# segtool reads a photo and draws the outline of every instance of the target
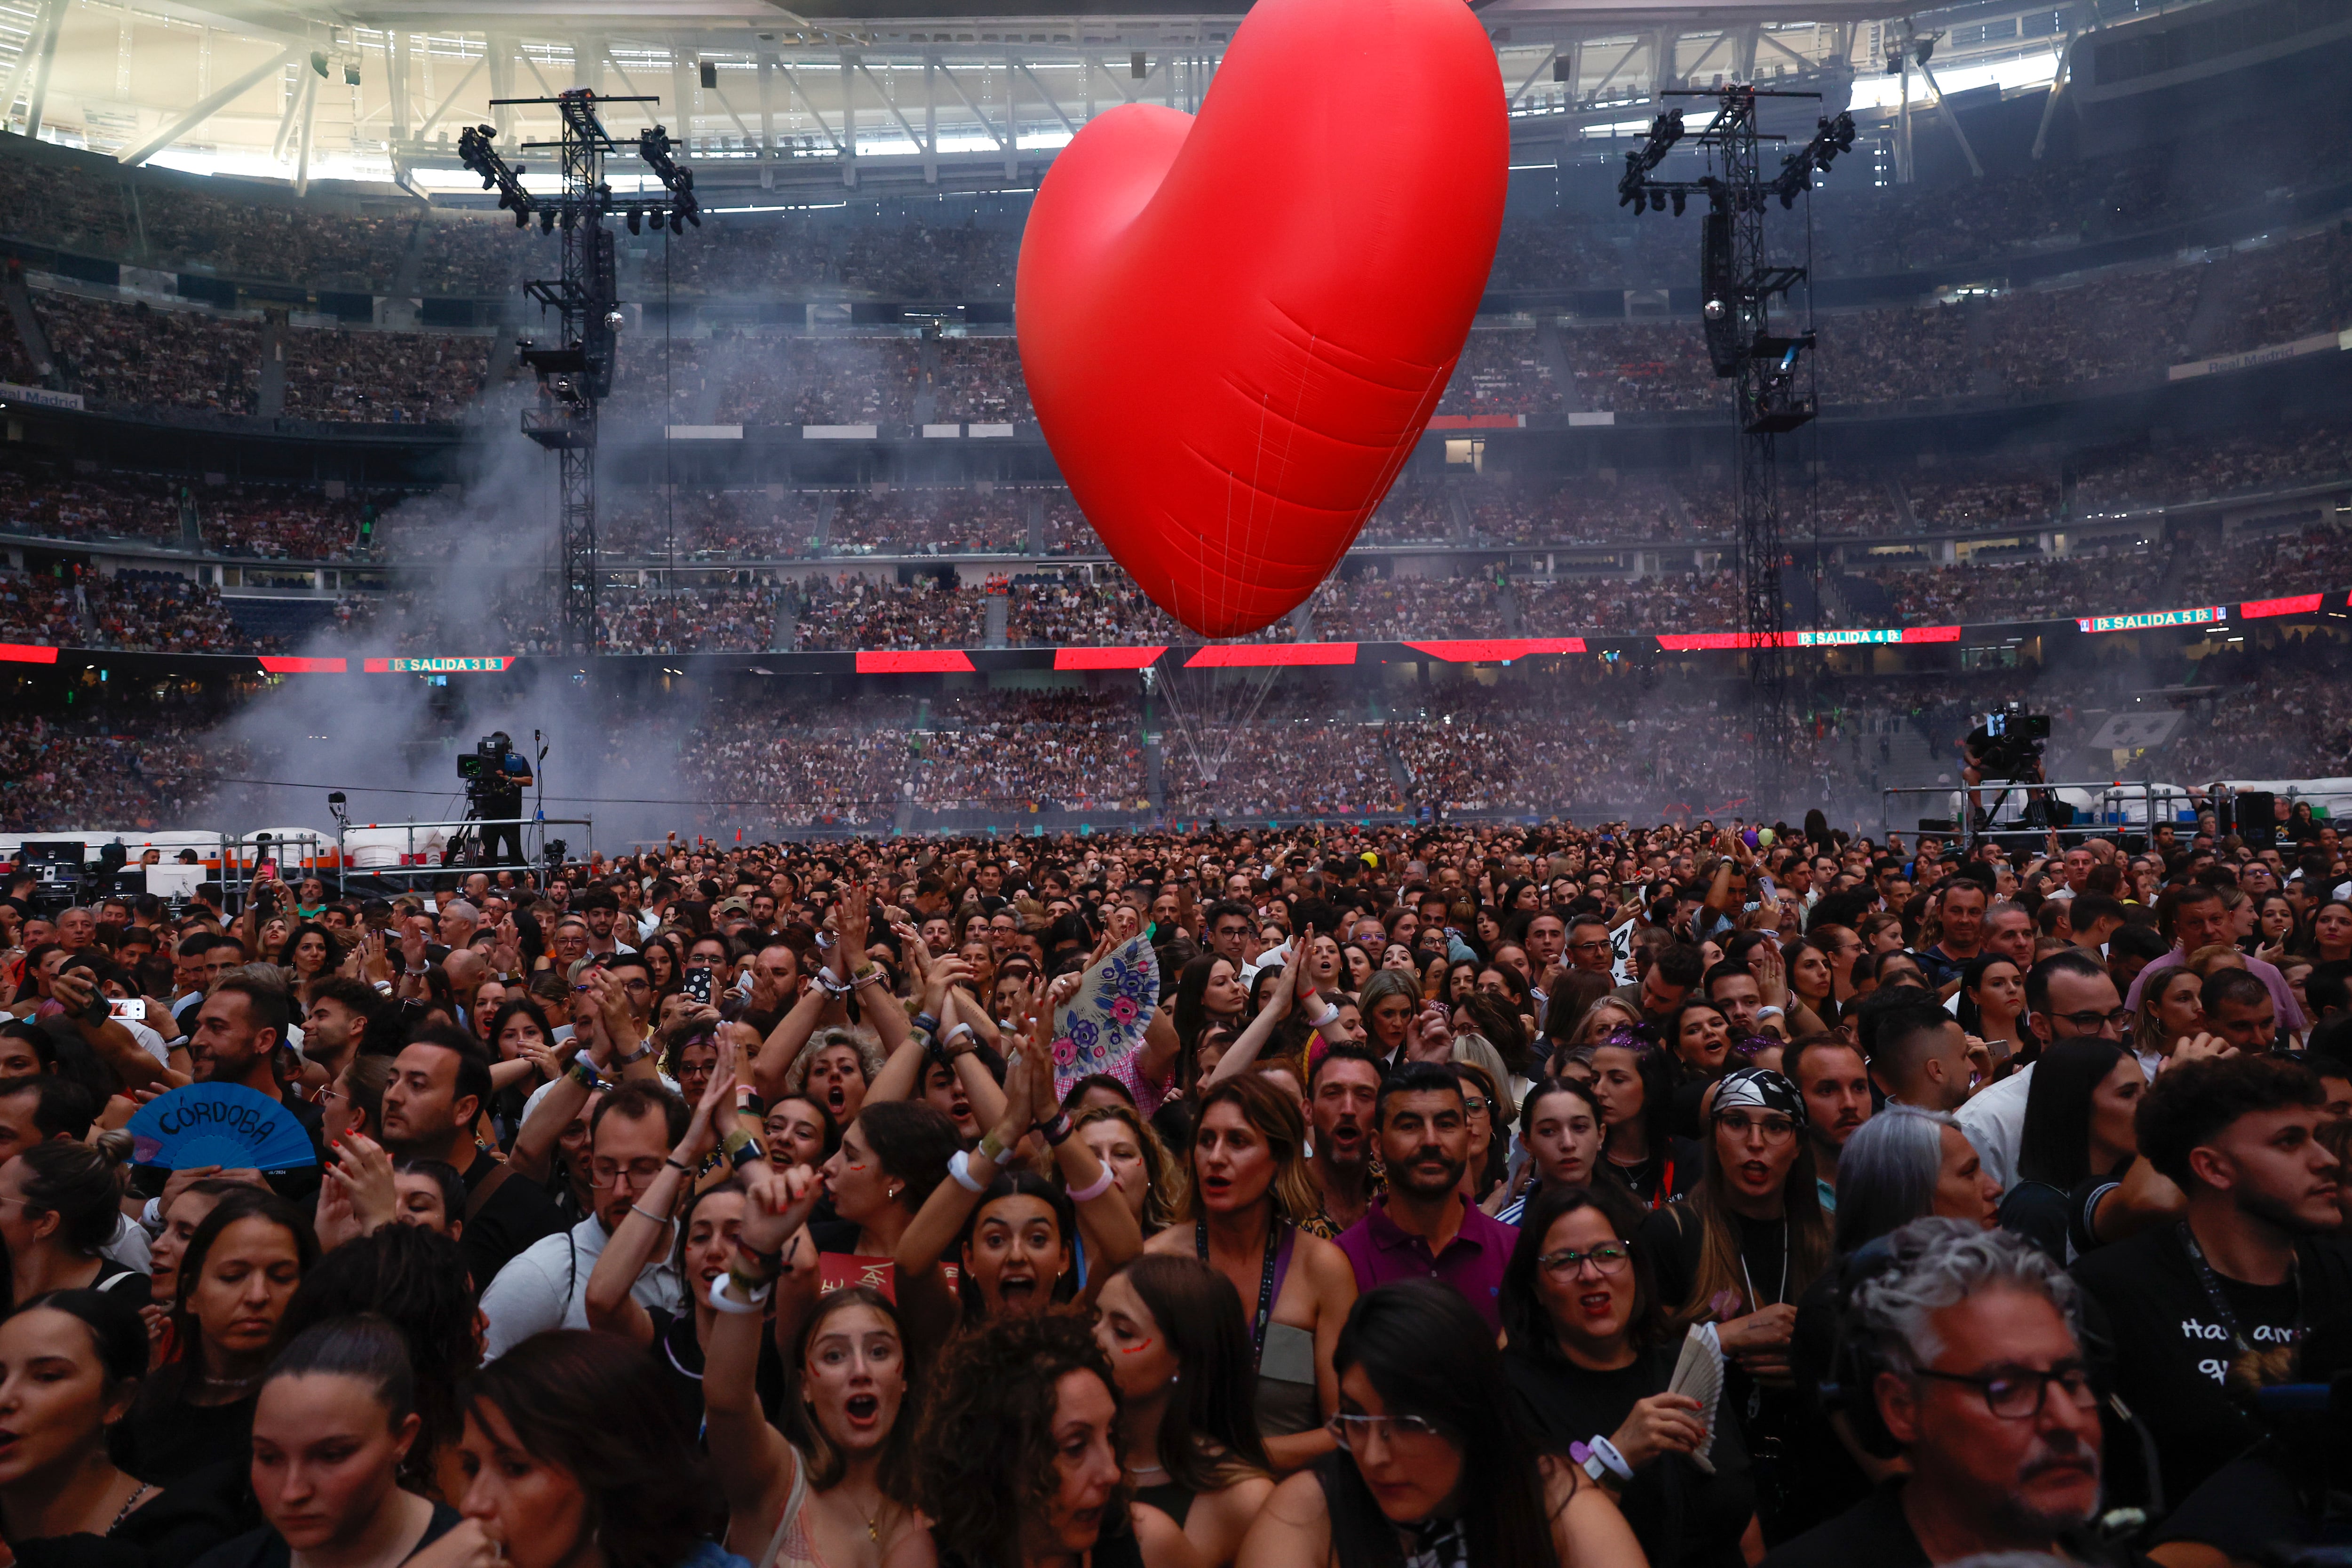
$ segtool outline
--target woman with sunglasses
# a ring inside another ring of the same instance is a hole
[[[1609,1189],[1549,1184],[1530,1201],[1501,1289],[1501,1310],[1509,1345],[1504,1362],[1519,1413],[1540,1436],[1545,1452],[1576,1458],[1593,1479],[1617,1498],[1653,1568],[1745,1568],[1742,1543],[1754,1521],[1754,1498],[1737,1425],[1693,1397],[1667,1392],[1683,1343],[1658,1299],[1649,1263],[1634,1238],[1643,1215],[1627,1196]]]
[[[1278,1486],[1242,1544],[1239,1568],[1310,1568],[1388,1563],[1496,1565],[1526,1568],[1641,1568],[1642,1550],[1612,1500],[1570,1460],[1546,1454],[1517,1412],[1492,1333],[1459,1292],[1433,1279],[1409,1279],[1379,1287],[1357,1300],[1339,1340],[1339,1406],[1328,1424],[1337,1450]]]

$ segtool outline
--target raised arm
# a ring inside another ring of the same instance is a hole
[[[82,1038],[114,1072],[126,1090],[140,1088],[173,1089],[190,1080],[164,1067],[144,1049],[110,1013],[93,978],[87,970],[64,970],[51,977],[51,993]]]
[[[724,1106],[731,1112],[736,1067],[732,1044],[721,1044],[719,1061],[682,1136],[665,1161],[663,1169],[639,1197],[609,1238],[588,1279],[583,1303],[590,1328],[620,1334],[644,1346],[651,1343],[654,1332],[652,1320],[632,1293],[640,1274],[670,1237],[678,1200],[712,1144],[714,1108]]]
[[[760,1530],[771,1528],[789,1493],[800,1456],[766,1419],[759,1401],[757,1374],[765,1298],[803,1275],[814,1279],[815,1247],[803,1227],[824,1190],[818,1173],[796,1166],[778,1170],[756,1160],[744,1169],[749,1189],[730,1272],[716,1281],[715,1317],[705,1347],[703,1390],[711,1464],[733,1518],[752,1520]]]

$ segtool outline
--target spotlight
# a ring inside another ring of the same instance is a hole
[[[632,207],[627,210],[625,218],[627,230],[631,235],[641,235],[643,216],[642,209]]]
[[[1664,190],[1654,189],[1649,192],[1650,211],[1656,212],[1664,210],[1667,205],[1667,195]]]
[[[516,226],[519,229],[528,229],[530,223],[530,212],[525,208],[519,207],[514,210],[514,216]]]
[[[669,215],[668,221],[670,232],[674,235],[682,235],[684,226],[683,214],[674,209]]]
[[[1674,215],[1678,217],[1685,215],[1686,203],[1686,193],[1680,189],[1670,192],[1671,208]]]
[[[556,216],[554,210],[551,207],[541,209],[540,216],[542,235],[552,233]]]

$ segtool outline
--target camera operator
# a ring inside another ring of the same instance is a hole
[[[514,750],[511,738],[503,731],[489,735],[478,752],[483,758],[482,771],[471,784],[472,800],[483,825],[479,829],[479,864],[521,864],[525,859],[519,821],[523,815],[523,792],[535,784],[531,761]],[[504,846],[503,861],[499,850]]]
[[[1989,825],[1989,816],[1984,808],[1980,785],[1987,779],[2039,784],[2045,782],[2040,739],[2031,732],[2032,721],[2020,703],[2010,703],[1994,710],[1961,742],[1964,753],[1963,779],[1969,786],[1968,795],[1972,824],[1979,828]],[[2032,798],[2043,799],[2043,792],[2032,791]]]

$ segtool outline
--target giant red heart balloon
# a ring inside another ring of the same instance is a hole
[[[1238,27],[1196,117],[1150,104],[1122,105],[1093,119],[1057,156],[1034,198],[1018,259],[1015,318],[1022,366],[1040,424],[1076,501],[1108,549],[1155,602],[1196,633],[1223,637],[1258,630],[1305,601],[1347,549],[1412,450],[1465,342],[1499,238],[1509,160],[1506,99],[1493,47],[1462,0],[1260,0]]]

